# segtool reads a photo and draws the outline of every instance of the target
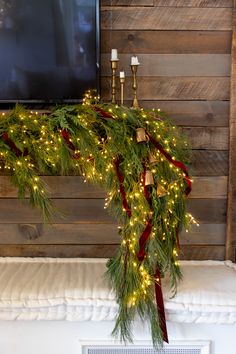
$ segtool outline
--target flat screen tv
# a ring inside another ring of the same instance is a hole
[[[17,102],[28,103],[50,103],[79,102],[87,89],[99,89],[99,0],[0,0],[0,103],[13,103]]]

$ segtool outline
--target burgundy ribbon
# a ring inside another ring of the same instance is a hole
[[[147,222],[146,226],[142,234],[139,239],[139,251],[137,254],[137,256],[140,262],[144,260],[146,254],[145,249],[145,245],[147,241],[150,236],[152,229],[151,219],[149,218]],[[145,181],[146,167],[144,163],[143,165],[143,172],[141,176],[141,180],[143,185],[145,197],[151,207],[151,199],[149,187],[145,185]]]
[[[119,188],[121,196],[122,201],[122,205],[126,212],[129,217],[131,217],[131,211],[128,204],[126,197],[126,195],[123,183],[124,183],[124,177],[122,173],[120,171],[120,157],[117,157],[114,161],[114,165],[119,182]]]
[[[21,151],[9,137],[7,132],[5,132],[2,134],[2,138],[4,141],[11,149],[15,154],[18,157],[22,156],[22,152]]]
[[[191,181],[189,176],[188,171],[186,167],[182,162],[175,160],[173,160],[171,156],[167,153],[160,143],[153,138],[148,132],[145,133],[148,135],[149,139],[153,144],[166,158],[169,161],[175,166],[179,168],[183,171],[185,175],[185,179],[187,186],[186,190],[185,191],[186,196],[188,196],[191,191],[192,187],[191,185]]]
[[[68,131],[64,129],[61,130],[61,135],[70,149],[73,151],[77,150],[76,149],[74,145],[70,139],[70,135]],[[81,157],[79,153],[74,153],[73,156],[74,159],[80,159],[80,157]]]
[[[97,106],[93,106],[93,108],[96,112],[100,113],[100,115],[104,118],[109,118],[114,119],[112,115],[109,113],[105,111],[101,108]]]
[[[155,279],[159,278],[158,279],[158,283],[156,280],[155,283],[155,288],[156,302],[161,331],[162,331],[162,337],[164,341],[168,343],[168,336],[166,323],[165,314],[163,295],[161,285],[160,271],[158,267],[157,267],[155,275]],[[141,263],[144,259],[146,255],[145,247],[146,243],[150,236],[152,231],[152,227],[151,218],[149,218],[147,222],[146,226],[139,240],[139,252],[137,253],[137,257]],[[143,165],[144,170],[143,171],[142,178],[141,176],[144,189],[144,194],[146,199],[151,207],[152,207],[152,205],[149,186],[145,186],[145,179],[146,167],[147,166]]]
[[[139,253],[138,251],[137,256],[140,262],[144,260],[145,256],[146,256],[145,245],[147,241],[150,236],[152,229],[151,219],[148,219],[147,224],[142,234],[139,239]]]
[[[165,312],[164,307],[164,303],[162,290],[161,283],[161,276],[159,268],[157,267],[155,275],[155,291],[156,299],[157,309],[159,316],[160,327],[161,327],[163,339],[165,342],[169,343],[168,338],[167,328],[166,323]]]

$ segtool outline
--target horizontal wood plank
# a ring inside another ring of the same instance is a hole
[[[180,76],[216,76],[221,77],[230,76],[230,64],[231,62],[229,54],[141,54],[137,53],[140,64],[141,64],[138,69],[137,76],[144,76],[148,77],[161,76],[169,76],[167,77]],[[110,54],[101,54],[101,76],[108,76],[111,72]],[[132,76],[130,68],[130,54],[119,54],[119,67],[123,69],[127,76]]]
[[[112,48],[117,47],[119,53],[136,54],[136,53],[145,54],[182,54],[180,53],[188,54],[192,53],[223,54],[230,54],[231,50],[231,31],[159,31],[145,30],[147,31],[138,30],[134,31],[130,30],[103,30],[101,33],[101,53],[110,53]]]
[[[154,6],[154,0],[101,0],[101,6]]]
[[[189,232],[182,231],[180,235],[180,241],[181,245],[223,245],[225,244],[226,232],[226,224],[201,224],[198,226],[194,226],[196,225],[191,226]]]
[[[232,0],[101,0],[101,6],[145,6],[172,7],[170,6],[177,7],[214,7],[232,8]]]
[[[156,6],[162,6],[187,7],[221,7],[232,8],[232,0],[154,0],[155,7]]]
[[[74,199],[56,199],[54,201],[56,208],[64,214],[64,218],[55,215],[54,222],[57,223],[114,223],[115,220],[103,209],[104,201],[97,199],[82,199],[78,200]],[[5,199],[0,200],[0,223],[24,223],[28,224],[35,223],[42,223],[41,217],[38,211],[30,207],[27,201],[21,201],[13,199]],[[196,218],[199,222],[212,223],[224,223],[226,216],[226,203],[225,199],[188,199],[188,209]]]
[[[199,223],[207,223],[205,224],[214,223],[218,224],[225,223],[226,223],[227,199],[189,199],[187,202],[187,208],[188,212],[190,212]]]
[[[105,198],[106,194],[104,190],[98,187],[94,187],[91,183],[86,183],[86,188],[84,188],[84,184],[83,179],[79,176],[43,176],[42,179],[47,185],[50,192],[50,197],[54,199],[59,198],[69,198],[86,198],[90,199],[93,198]],[[218,176],[214,177],[194,177],[193,189],[190,195],[190,198],[225,198],[227,194],[227,177],[223,176]],[[0,198],[17,198],[17,190],[11,183],[9,176],[0,176]],[[76,189],[73,188],[76,184]]]
[[[4,244],[8,245],[15,244],[27,245],[28,244],[39,244],[43,245],[52,244],[72,244],[76,245],[81,244],[91,245],[100,244],[120,244],[120,238],[116,224],[99,224],[95,225],[85,224],[55,224],[51,225],[35,224],[0,224],[0,244]],[[181,231],[180,238],[181,245],[190,244],[214,244],[223,245],[225,241],[226,224],[200,224],[199,227],[195,226],[192,226],[189,232]]]
[[[84,183],[84,179],[80,176],[42,176],[40,177],[48,187],[49,194],[51,198],[89,198],[106,198],[106,192],[101,188],[90,183]],[[9,176],[0,176],[0,198],[16,198],[18,193],[17,194],[17,190],[12,183]],[[29,196],[27,192],[26,197]]]
[[[200,198],[203,199],[211,199],[209,198],[218,199],[222,199],[227,198],[227,186],[228,178],[225,176],[216,176],[212,177],[197,177],[193,178],[192,191],[189,197],[192,199]]]
[[[120,240],[116,224],[54,224],[50,225],[38,224],[23,224],[0,224],[0,244],[76,244],[118,244]]]
[[[113,257],[117,251],[118,245],[105,245],[0,245],[0,257],[44,257],[75,258],[79,257],[84,258],[106,258]]]
[[[178,125],[191,126],[212,126],[227,127],[229,118],[229,101],[140,101],[140,106],[144,108],[151,109],[160,109],[165,112],[174,123]],[[130,106],[131,104],[131,100],[127,105]]]
[[[110,216],[106,210],[104,210],[104,199],[54,199],[53,201],[55,206],[59,213],[59,216],[54,216],[53,222],[58,223],[114,223],[114,219]],[[38,210],[31,208],[27,200],[21,201],[17,199],[5,199],[0,199],[0,223],[41,223],[42,221],[41,216]]]
[[[193,149],[197,149],[218,150],[228,150],[228,141],[229,135],[228,128],[210,127],[184,127],[186,128],[182,128],[183,133],[187,136]]]
[[[40,244],[44,245],[49,244],[92,244],[120,244],[120,239],[116,224],[98,224],[94,225],[86,224],[55,224],[51,225],[35,224],[0,224],[0,244]],[[198,228],[197,226],[192,226],[189,232],[182,231],[180,235],[180,241],[182,245],[187,244],[224,244],[225,240],[226,224],[200,224]]]
[[[0,245],[0,256],[3,257],[11,256],[12,257],[51,257],[72,258],[76,257],[87,258],[109,258],[114,256],[118,248],[118,245]],[[189,260],[206,260],[210,259],[215,260],[224,260],[225,246],[186,246],[187,245],[181,247],[180,259]]]
[[[138,82],[138,89],[137,91],[138,99],[143,100],[217,100],[229,100],[229,92],[230,80],[226,77],[139,77]],[[101,94],[103,100],[111,100],[111,82],[110,77],[103,77],[101,81]],[[133,98],[133,93],[131,87],[132,85],[131,78],[126,79],[125,98],[129,100]],[[119,99],[119,93],[117,93],[117,99]]]
[[[191,165],[192,173],[195,176],[227,176],[228,174],[228,151],[217,151],[193,150],[192,153]]]
[[[146,7],[113,7],[111,8],[107,7],[103,7],[101,13],[101,29],[120,30],[218,30],[226,31],[232,29],[232,9],[228,8],[190,8],[186,7],[182,8],[178,7],[156,7],[152,8]]]
[[[224,260],[225,248],[224,246],[212,246],[214,245],[206,246],[198,246],[200,245],[188,246],[186,245],[181,247],[181,251],[179,253],[180,259],[185,260]]]

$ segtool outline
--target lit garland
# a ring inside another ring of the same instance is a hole
[[[143,320],[149,319],[154,346],[168,340],[166,331],[161,286],[161,279],[167,271],[170,275],[170,287],[175,291],[178,280],[181,276],[178,259],[179,246],[178,235],[180,230],[197,221],[186,211],[186,196],[190,190],[191,184],[186,167],[180,161],[187,163],[189,159],[189,147],[178,128],[172,125],[161,110],[130,109],[126,107],[100,103],[87,94],[83,104],[58,108],[48,115],[29,111],[19,106],[7,114],[3,113],[0,122],[0,169],[11,178],[12,182],[18,189],[20,198],[24,198],[27,190],[31,205],[40,208],[45,221],[49,221],[55,212],[46,187],[39,175],[80,174],[87,180],[104,187],[108,193],[104,206],[118,219],[121,244],[114,259],[109,261],[107,275],[116,294],[119,310],[116,325],[113,333],[120,336],[121,340],[132,341],[131,324],[137,312]],[[158,311],[154,302],[156,296]]]

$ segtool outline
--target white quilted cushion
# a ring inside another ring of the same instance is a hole
[[[72,259],[38,258],[7,258],[0,258],[0,319],[7,320],[67,320],[76,321],[93,320],[98,321],[115,319],[118,307],[116,303],[114,294],[107,284],[104,278],[106,267],[106,259]],[[236,265],[229,261],[224,262],[212,261],[182,261],[181,266],[183,278],[179,285],[177,294],[174,298],[170,298],[167,285],[168,279],[163,281],[166,314],[169,321],[184,322],[213,323],[225,323],[236,324]]]
[[[182,322],[215,323],[225,323],[236,324],[236,265],[229,261],[222,262],[218,261],[181,261],[181,267],[184,279],[179,283],[177,295],[173,298],[169,298],[169,292],[165,292],[165,305],[168,319],[173,321]]]
[[[106,260],[102,259],[66,259],[44,258],[12,258],[0,258],[0,319],[25,319],[32,320],[36,319],[53,320],[75,320],[79,321],[88,320],[113,320],[117,312],[117,305],[114,299],[114,295],[107,285],[103,276],[106,269]]]

